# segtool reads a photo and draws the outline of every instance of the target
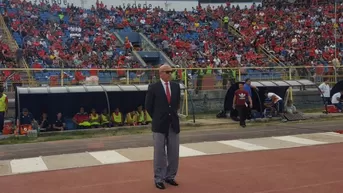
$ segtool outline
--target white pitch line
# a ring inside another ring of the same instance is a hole
[[[41,157],[32,157],[34,158],[30,158],[11,160],[10,162],[12,173],[22,173],[33,172],[49,170],[48,169],[46,165]]]
[[[311,145],[326,144],[326,142],[317,141],[303,138],[292,136],[283,136],[279,137],[272,137],[275,139],[291,142],[301,144],[307,145]]]
[[[113,150],[108,150],[110,151],[102,151],[94,152],[90,152],[88,153],[103,164],[105,164],[120,163],[128,162],[132,161],[119,153]]]
[[[225,141],[217,141],[220,143],[231,146],[241,149],[243,149],[248,151],[263,150],[269,149],[269,148],[262,146],[250,143],[245,142],[238,140],[229,140]]]
[[[186,147],[182,145],[180,145],[179,152],[179,156],[182,157],[188,157],[193,156],[206,155],[206,153],[196,150]]]

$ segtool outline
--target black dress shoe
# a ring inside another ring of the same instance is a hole
[[[165,189],[165,185],[161,182],[157,182],[159,183],[155,183],[156,188],[161,189]]]
[[[178,186],[178,183],[173,179],[169,179],[164,181],[169,184],[174,186]]]

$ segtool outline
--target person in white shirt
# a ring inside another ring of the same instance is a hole
[[[341,96],[343,95],[343,90],[341,90],[341,91],[334,94],[331,99],[331,103],[336,106],[339,110],[339,112],[342,112],[343,107],[342,102]]]
[[[330,87],[328,83],[330,81],[327,79],[325,79],[323,83],[319,85],[319,87],[317,88],[319,88],[321,92],[321,96],[325,104],[328,104],[330,101]]]
[[[277,112],[282,114],[283,112],[284,105],[283,100],[281,97],[276,94],[275,93],[266,91],[265,94],[266,97],[272,100],[272,106],[274,106],[277,110]]]

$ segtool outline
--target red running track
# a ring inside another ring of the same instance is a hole
[[[250,152],[187,158],[181,158],[179,174],[176,180],[180,183],[179,187],[175,187],[167,186],[167,190],[159,190],[154,187],[152,176],[152,162],[148,161],[82,168],[36,173],[0,177],[0,192],[7,193],[149,193],[166,192],[189,193],[339,193],[343,192],[343,153],[342,155],[343,144],[326,145],[267,151]]]

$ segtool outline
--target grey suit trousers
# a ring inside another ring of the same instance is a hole
[[[168,136],[165,136],[167,135],[161,133],[153,132],[154,150],[154,162],[153,160],[154,168],[154,179],[155,183],[162,182],[168,179],[174,179],[176,175],[178,170],[179,160],[179,134],[176,134],[170,127]]]

